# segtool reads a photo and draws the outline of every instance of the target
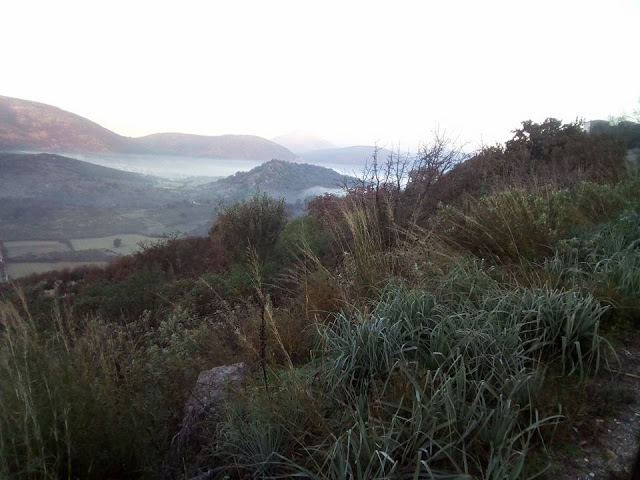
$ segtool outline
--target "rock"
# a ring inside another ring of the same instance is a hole
[[[245,376],[245,363],[239,363],[230,365],[219,366],[200,373],[193,390],[184,408],[184,414],[181,429],[172,439],[170,454],[164,478],[174,478],[181,463],[182,453],[185,445],[196,436],[199,421],[206,415],[214,415],[216,406],[228,398],[234,389],[239,388]],[[208,478],[209,472],[203,477],[194,478]]]
[[[213,406],[226,398],[231,390],[238,387],[244,378],[244,363],[236,363],[238,364],[220,366],[200,373],[193,391],[185,406],[184,414],[183,427],[190,418],[199,416],[203,413],[209,411]]]

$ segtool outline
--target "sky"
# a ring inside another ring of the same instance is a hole
[[[640,0],[436,1],[279,0],[135,1],[2,0],[2,26],[0,30],[0,94],[42,102],[82,115],[122,135],[137,136],[166,131],[214,135],[231,133],[257,135],[269,138],[296,130],[323,137],[339,145],[372,144],[407,147],[426,141],[437,127],[476,145],[506,141],[523,120],[541,121],[550,116],[564,120],[605,118],[633,111],[640,106],[640,73],[639,50]]]

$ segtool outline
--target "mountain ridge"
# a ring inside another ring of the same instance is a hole
[[[111,207],[123,205],[152,206],[170,200],[170,192],[159,187],[156,179],[141,174],[114,169],[50,153],[27,154],[11,153],[0,153],[0,196],[5,200],[21,200],[35,199],[53,204]]]
[[[209,136],[184,133],[163,132],[140,137],[128,137],[117,134],[84,117],[48,104],[4,96],[0,96],[0,151],[16,152],[23,151],[73,154],[80,153],[128,154],[132,153],[164,155],[173,155],[177,154],[195,157],[207,157],[223,159],[247,159],[263,161],[274,159],[293,160],[297,156],[284,147],[264,138],[252,135],[231,135]]]
[[[283,160],[294,160],[297,156],[281,145],[261,137],[253,135],[244,135],[228,134],[217,136],[209,136],[175,132],[161,132],[133,139],[135,144],[152,153],[200,157],[249,159],[266,161],[276,158]]]
[[[302,159],[310,163],[319,164],[332,164],[337,165],[344,164],[345,166],[354,165],[359,165],[364,166],[367,162],[371,162],[376,146],[372,145],[357,145],[355,146],[341,147],[317,150],[306,152],[302,155]],[[391,153],[388,149],[378,147],[378,162],[384,162]]]
[[[322,138],[302,132],[292,132],[287,134],[276,136],[270,140],[281,145],[282,145],[291,151],[299,155],[303,155],[305,152],[317,150],[337,148],[334,144]]]

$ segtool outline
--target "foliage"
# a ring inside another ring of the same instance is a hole
[[[453,243],[479,256],[492,256],[499,259],[512,261],[531,260],[550,254],[556,249],[559,241],[570,236],[577,228],[592,225],[621,210],[632,201],[637,201],[637,194],[627,185],[612,186],[582,183],[572,189],[560,189],[548,187],[532,191],[519,188],[506,190],[477,199],[469,197],[460,207],[442,206],[433,221],[433,228],[445,242]]]
[[[606,337],[614,328],[637,335],[640,293],[640,191],[637,178],[623,178],[618,156],[620,144],[608,137],[586,135],[578,123],[565,125],[551,119],[539,124],[525,121],[506,145],[487,148],[461,165],[440,142],[425,146],[416,158],[423,168],[411,168],[412,160],[395,152],[385,162],[373,163],[360,185],[340,197],[327,195],[309,202],[309,215],[287,223],[283,202],[263,195],[226,207],[206,238],[171,238],[145,245],[138,254],[118,259],[106,268],[37,276],[24,282],[24,291],[4,289],[0,306],[0,475],[4,478],[158,478],[183,412],[183,406],[199,372],[216,365],[245,361],[248,366],[244,386],[203,418],[179,458],[184,478],[282,478],[292,476],[316,479],[371,478],[532,478],[544,467],[530,461],[533,450],[543,456],[558,422],[576,419],[588,399],[568,397],[596,374],[606,381],[615,353]],[[614,411],[601,390],[588,411]]]
[[[211,237],[220,239],[225,248],[237,258],[243,255],[248,247],[255,248],[261,258],[266,258],[271,252],[276,244],[279,235],[286,225],[286,215],[284,199],[276,199],[265,193],[261,194],[256,193],[247,201],[240,201],[224,208],[210,231]]]

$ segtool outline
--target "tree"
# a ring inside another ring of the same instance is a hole
[[[425,213],[425,205],[430,199],[438,182],[455,167],[469,159],[471,155],[464,151],[465,145],[460,142],[458,138],[454,138],[445,130],[436,129],[432,134],[431,141],[422,145],[419,150],[410,167],[407,185],[405,191],[410,209],[408,209],[409,217],[413,222],[417,222]]]
[[[280,234],[287,222],[287,217],[284,198],[274,198],[265,193],[256,193],[248,200],[243,200],[223,208],[215,223],[210,230],[210,236],[219,239],[228,251],[233,255],[237,257],[244,255],[248,247],[254,248],[261,258],[266,258],[272,251]]]

